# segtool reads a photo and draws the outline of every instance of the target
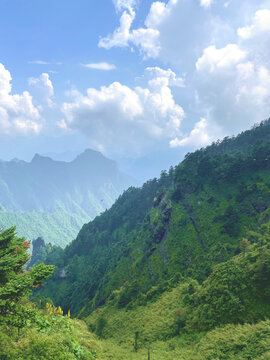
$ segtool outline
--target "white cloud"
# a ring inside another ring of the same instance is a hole
[[[175,101],[169,86],[170,80],[176,84],[180,81],[171,70],[164,71],[158,68],[153,69],[149,68],[146,72],[149,78],[148,83],[148,87],[136,87],[132,89],[117,82],[115,82],[108,86],[103,86],[99,90],[91,88],[87,90],[86,97],[77,91],[69,93],[73,102],[63,103],[63,111],[67,128],[77,129],[88,135],[91,146],[98,148],[102,147],[106,152],[115,151],[116,143],[118,152],[133,154],[137,153],[146,148],[151,148],[156,141],[169,140],[180,135],[180,130],[181,120],[185,117],[184,110]],[[65,126],[62,121],[61,127]]]
[[[63,119],[60,120],[56,122],[56,123],[59,128],[63,130],[67,130],[67,124],[65,120]]]
[[[28,61],[29,64],[46,65],[49,65],[50,63],[46,61],[40,60],[34,60],[32,61]]]
[[[28,64],[45,65],[62,65],[62,62],[49,62],[42,60],[34,60],[32,61],[28,61]]]
[[[54,89],[51,81],[48,74],[46,73],[42,73],[39,78],[29,78],[28,82],[33,91],[33,93],[40,103],[42,103],[52,108],[53,104],[52,98],[54,94]]]
[[[178,2],[178,0],[170,0],[167,4],[163,2],[159,1],[153,2],[151,6],[150,11],[145,21],[145,24],[147,28],[157,29],[160,24],[170,15],[173,8]]]
[[[130,42],[137,46],[142,54],[144,59],[151,58],[157,58],[159,55],[161,47],[160,48],[159,39],[159,32],[157,29],[145,28],[138,28],[140,29],[133,30],[131,34],[130,35]]]
[[[207,8],[211,6],[212,2],[212,0],[200,0],[200,4],[202,7],[206,7]]]
[[[181,139],[177,138],[174,139],[170,141],[170,145],[172,148],[177,147],[181,147],[190,146],[198,148],[199,147],[205,146],[210,144],[212,140],[210,135],[208,134],[209,128],[208,130],[209,124],[205,118],[201,118],[200,121],[195,124],[194,128],[190,133],[190,134]]]
[[[253,104],[253,107],[257,107],[259,112],[259,107],[263,107],[265,109],[270,112],[270,73],[268,69],[263,66],[257,66],[250,62],[246,62],[248,63],[239,64],[236,70],[237,74],[237,78],[238,90],[236,98],[237,103],[240,103],[244,101],[244,105],[248,100],[249,106]]]
[[[234,44],[229,44],[219,49],[212,45],[204,49],[202,56],[196,61],[196,71],[195,84],[197,91],[198,106],[206,112],[208,121],[212,127],[218,125],[222,132],[221,136],[238,132],[243,130],[254,123],[269,117],[270,111],[270,73],[269,50],[269,37],[264,33],[270,29],[268,20],[269,10],[260,10],[255,13],[253,24],[242,28],[238,29],[238,41]]]
[[[270,10],[266,9],[261,9],[256,12],[251,25],[239,28],[238,29],[238,34],[240,38],[245,39],[249,39],[263,32],[270,32]]]
[[[113,0],[115,6],[117,11],[121,11],[126,9],[130,10],[131,9],[135,6],[136,2],[136,0]]]
[[[210,72],[214,72],[216,70],[224,69],[233,66],[238,63],[246,57],[246,52],[240,49],[238,45],[234,44],[229,44],[223,48],[217,49],[214,45],[207,47],[204,51],[202,56],[197,60],[196,65],[196,69],[199,71],[206,70]]]
[[[33,104],[31,95],[25,90],[21,95],[17,94],[11,95],[12,88],[11,81],[12,80],[10,72],[0,63],[0,133],[10,135],[20,134],[37,133],[41,130],[41,126],[40,115],[38,110]]]
[[[108,71],[117,69],[115,68],[117,67],[113,64],[111,64],[104,62],[99,62],[101,63],[96,63],[82,64],[82,66],[88,68],[92,69]]]
[[[159,30],[158,28],[163,21],[170,15],[172,9],[178,2],[178,0],[171,0],[166,4],[163,2],[157,1],[152,4],[148,15],[145,21],[145,26],[137,29],[131,29],[133,23],[137,14],[134,9],[135,1],[116,0],[115,3],[116,9],[119,11],[124,10],[120,18],[120,26],[115,31],[104,38],[101,38],[98,45],[106,49],[109,49],[113,47],[126,47],[134,45],[139,49],[145,59],[148,58],[158,58],[161,48],[159,41]]]
[[[132,23],[135,18],[135,11],[131,8],[129,12],[125,11],[123,13],[121,16],[120,21],[120,26],[115,30],[113,34],[108,35],[107,37],[103,38],[99,41],[99,47],[102,47],[106,49],[109,49],[113,47],[125,47],[129,45],[130,37],[130,30]]]
[[[183,78],[178,78],[174,72],[171,69],[165,70],[158,67],[147,67],[145,72],[147,76],[151,76],[150,77],[155,80],[150,80],[153,82],[159,81],[160,78],[162,82],[163,81],[166,81],[167,86],[174,86],[183,87],[185,86],[185,82]]]

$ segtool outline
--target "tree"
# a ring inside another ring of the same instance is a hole
[[[52,274],[54,270],[54,266],[50,265],[40,264],[29,271],[25,271],[23,267],[27,262],[29,258],[27,251],[30,246],[30,241],[25,241],[25,239],[17,237],[15,230],[15,226],[0,233],[0,324],[3,323],[17,327],[18,331],[27,324],[27,322],[33,315],[33,311],[23,304],[23,300],[27,298],[31,293],[31,288],[41,286],[42,281]]]
[[[241,253],[242,251],[245,255],[246,253],[248,249],[248,248],[251,244],[249,240],[245,238],[243,238],[240,242],[240,247]]]

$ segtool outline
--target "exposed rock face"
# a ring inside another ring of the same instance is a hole
[[[155,200],[155,202],[154,206],[159,212],[158,219],[151,224],[151,231],[152,237],[155,243],[158,244],[162,241],[165,235],[167,227],[166,226],[169,222],[171,217],[172,205],[170,200],[167,200],[166,195],[165,193],[161,193]]]
[[[252,205],[257,212],[260,213],[265,212],[263,211],[267,210],[268,206],[269,205],[263,202],[253,202]]]
[[[36,262],[38,258],[39,259],[42,252],[42,250],[46,251],[46,247],[44,239],[42,237],[38,237],[38,238],[32,241],[32,255],[30,261],[27,266],[27,269],[31,268]]]
[[[165,226],[161,225],[157,223],[153,223],[151,226],[151,229],[152,237],[155,243],[158,244],[161,242],[165,234],[166,230]]]
[[[167,201],[163,200],[165,201],[161,202],[160,207],[162,218],[163,225],[164,224],[168,224],[170,220],[171,216],[172,206],[171,201]]]
[[[39,252],[41,247],[45,247],[45,242],[43,238],[42,237],[38,237],[38,238],[32,241],[33,250],[32,252],[32,256],[36,256],[38,252]]]

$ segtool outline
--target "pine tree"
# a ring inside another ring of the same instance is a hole
[[[23,304],[23,302],[31,293],[31,288],[41,286],[41,282],[49,276],[51,275],[54,270],[54,266],[42,264],[40,264],[29,271],[25,271],[23,267],[27,262],[29,258],[27,251],[30,246],[30,241],[25,241],[25,239],[17,237],[15,230],[15,226],[0,233],[0,323],[4,323],[18,328],[18,334],[20,329],[26,325],[28,320],[33,316],[33,311]]]

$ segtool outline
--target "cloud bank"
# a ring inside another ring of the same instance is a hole
[[[65,127],[78,130],[89,136],[90,145],[106,152],[115,151],[116,147],[118,152],[133,154],[140,153],[140,151],[151,148],[154,143],[165,139],[169,140],[180,134],[181,122],[185,115],[183,108],[175,102],[174,98],[171,91],[171,86],[184,86],[183,79],[179,78],[170,70],[164,70],[157,67],[155,68],[146,68],[145,76],[148,80],[147,87],[136,87],[132,89],[118,82],[114,82],[108,86],[102,86],[99,90],[92,88],[88,88],[86,96],[77,91],[72,91],[70,94],[72,101],[63,104],[62,109],[65,116]]]
[[[37,78],[30,78],[28,79],[28,83],[31,89],[32,89],[32,93],[37,100],[39,104],[40,104],[51,107],[54,105],[52,98],[54,94],[54,90],[53,85],[47,73],[43,73]]]
[[[26,90],[21,94],[12,94],[12,87],[11,82],[12,78],[10,72],[0,62],[0,133],[7,135],[27,135],[32,133],[36,134],[40,132],[42,126],[40,114],[38,108],[33,105],[32,97]]]
[[[171,0],[166,4],[163,2],[157,1],[152,3],[149,13],[145,21],[145,27],[134,29],[131,28],[136,16],[136,12],[134,8],[135,1],[118,0],[114,2],[117,11],[122,13],[120,19],[120,26],[112,33],[100,39],[98,46],[107,49],[114,47],[127,47],[133,45],[137,47],[145,59],[150,58],[158,58],[161,48],[159,37],[160,33],[158,28],[162,23],[170,14],[174,7],[178,2],[178,0]]]

